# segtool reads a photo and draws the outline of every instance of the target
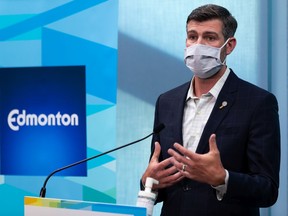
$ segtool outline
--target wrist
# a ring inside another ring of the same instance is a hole
[[[225,183],[226,175],[226,171],[224,168],[219,174],[217,178],[217,180],[216,178],[212,185],[214,187],[216,187],[220,185],[224,185],[226,182]]]

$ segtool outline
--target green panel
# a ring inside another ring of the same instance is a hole
[[[95,202],[110,203],[116,203],[115,194],[116,196],[116,189],[114,188],[109,191],[109,194],[106,194],[99,191],[93,189],[89,187],[83,186],[83,200]],[[113,195],[113,197],[111,196],[109,195]]]

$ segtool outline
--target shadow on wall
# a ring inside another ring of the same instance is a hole
[[[185,66],[184,62],[166,53],[132,38],[120,32],[119,31],[118,40],[119,40],[118,47],[118,88],[142,100],[154,105],[158,96],[162,93],[190,80],[192,76],[192,72]]]

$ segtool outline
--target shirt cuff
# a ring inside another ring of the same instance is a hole
[[[216,196],[219,202],[220,201],[223,199],[223,198],[227,190],[227,188],[229,177],[229,172],[225,169],[226,176],[225,177],[225,183],[221,185],[214,187],[215,186],[210,186],[216,190]]]

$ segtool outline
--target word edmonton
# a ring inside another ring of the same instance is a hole
[[[54,114],[47,114],[49,115],[42,114],[38,115],[34,114],[26,114],[26,110],[22,110],[22,113],[19,114],[19,110],[18,109],[14,109],[9,112],[7,120],[10,128],[10,129],[14,131],[19,131],[19,127],[26,126],[78,126],[79,124],[79,118],[77,114],[71,114],[73,115],[65,114],[61,114],[59,110],[56,115]]]

